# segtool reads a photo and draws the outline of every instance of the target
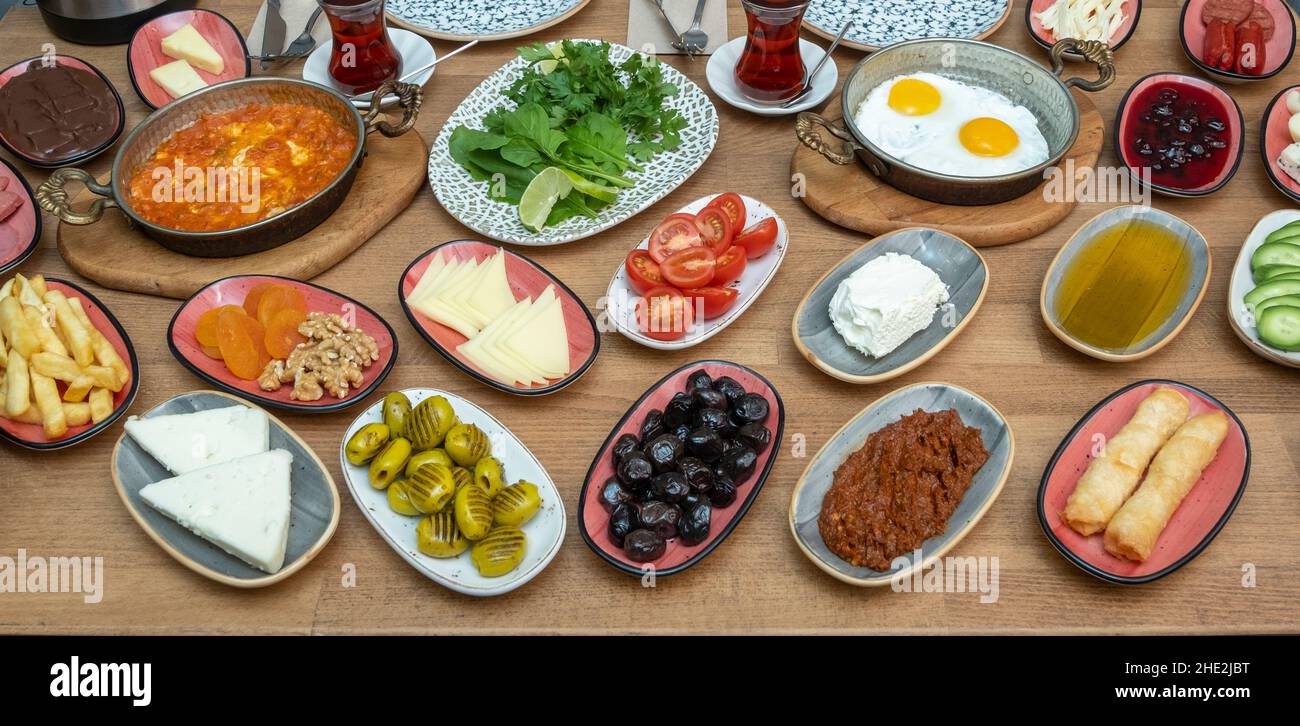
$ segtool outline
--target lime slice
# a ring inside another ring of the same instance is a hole
[[[554,59],[547,59],[538,62],[537,66],[539,71],[544,75],[549,74],[555,70],[559,66],[559,61]]]
[[[598,200],[611,204],[617,198],[617,190],[613,188],[591,181],[572,171],[565,169],[563,172],[572,183],[573,188]]]
[[[547,167],[530,181],[522,195],[519,206],[520,221],[530,230],[538,232],[543,228],[554,205],[558,200],[568,195],[574,186],[562,170],[556,167]]]

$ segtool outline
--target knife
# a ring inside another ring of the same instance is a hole
[[[265,13],[262,50],[262,56],[279,56],[283,51],[286,32],[286,24],[280,13],[281,5],[281,0],[267,0],[267,9]],[[260,65],[262,70],[268,69],[272,63],[268,60],[261,60]]]

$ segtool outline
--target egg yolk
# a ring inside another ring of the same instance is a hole
[[[890,108],[901,114],[909,116],[919,116],[931,113],[938,109],[941,103],[941,96],[938,90],[928,82],[912,78],[904,78],[896,82],[890,89],[887,103]]]
[[[1001,157],[1015,150],[1019,143],[1018,135],[1010,125],[999,119],[988,117],[978,117],[964,124],[959,131],[959,139],[963,147],[975,155],[986,157]]]

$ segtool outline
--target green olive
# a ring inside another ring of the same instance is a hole
[[[453,477],[455,478],[457,491],[464,487],[473,483],[473,473],[469,470],[465,468],[453,465],[452,470]]]
[[[422,513],[429,514],[440,511],[455,494],[455,481],[448,467],[437,463],[425,463],[405,482],[413,506]]]
[[[390,437],[389,427],[382,423],[370,423],[358,429],[348,441],[345,448],[346,457],[350,464],[357,466],[363,466],[370,462],[387,443]]]
[[[406,436],[411,439],[415,450],[429,450],[442,444],[447,434],[456,425],[456,418],[453,408],[444,396],[433,396],[422,401],[414,407],[406,422]]]
[[[416,528],[418,550],[425,554],[437,558],[454,558],[469,548],[469,543],[458,528],[453,514],[449,512],[433,513],[421,519]]]
[[[496,577],[504,575],[513,570],[523,559],[526,548],[526,534],[516,527],[506,526],[493,529],[487,536],[474,544],[471,554],[471,559],[481,575],[485,577]]]
[[[502,480],[502,469],[499,461],[491,456],[484,456],[475,464],[473,482],[481,488],[491,497],[496,497],[505,486]]]
[[[406,437],[406,425],[412,409],[410,402],[406,395],[400,392],[391,392],[385,396],[382,407],[383,413],[383,421],[387,425],[392,436],[397,437]]]
[[[411,502],[407,488],[404,482],[399,480],[391,483],[387,489],[387,500],[390,507],[393,511],[406,516],[418,516],[420,513]]]
[[[443,449],[430,449],[429,450],[417,452],[411,456],[406,465],[405,474],[408,478],[422,465],[428,463],[437,463],[450,467],[455,464]]]
[[[538,511],[542,502],[537,486],[530,482],[521,480],[510,486],[505,487],[493,501],[494,524],[519,527],[531,519]]]
[[[453,427],[447,434],[443,443],[446,451],[459,466],[472,467],[482,458],[491,454],[491,445],[486,434],[474,424],[460,423]]]
[[[476,486],[466,486],[456,492],[454,504],[454,513],[458,527],[467,539],[476,541],[487,535],[492,525],[493,513],[491,500],[483,490]]]
[[[390,441],[371,461],[369,469],[369,480],[372,487],[380,490],[384,489],[403,472],[405,464],[411,453],[411,445],[406,439],[397,438]]]

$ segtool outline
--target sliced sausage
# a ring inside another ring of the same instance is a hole
[[[1221,20],[1233,26],[1239,25],[1249,17],[1256,4],[1253,0],[1207,0],[1202,9],[1202,22],[1208,25],[1212,20]]]

